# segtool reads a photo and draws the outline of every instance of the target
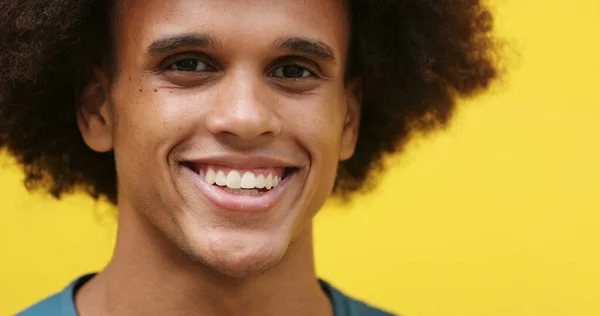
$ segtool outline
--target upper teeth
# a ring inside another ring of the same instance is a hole
[[[216,184],[219,186],[227,187],[231,189],[254,189],[256,188],[261,189],[265,188],[270,189],[278,186],[283,178],[269,173],[266,177],[260,173],[257,177],[254,173],[247,171],[242,174],[235,170],[230,171],[227,175],[223,171],[219,170],[216,171],[209,167],[204,177],[206,182],[210,184]]]

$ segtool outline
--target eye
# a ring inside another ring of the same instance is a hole
[[[301,66],[297,65],[288,65],[282,66],[277,68],[272,71],[270,75],[273,77],[290,78],[295,79],[300,78],[313,77],[314,73],[307,69]]]
[[[169,66],[169,69],[177,71],[194,72],[208,71],[213,68],[206,63],[198,59],[188,58],[190,59],[183,59],[175,62]]]

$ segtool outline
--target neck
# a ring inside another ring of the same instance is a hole
[[[132,210],[121,210],[119,217],[119,229],[114,255],[106,269],[91,280],[76,295],[76,304],[80,314],[103,315],[255,315],[287,315],[291,316],[318,315],[332,315],[330,303],[318,284],[314,266],[312,238],[312,227],[307,227],[289,247],[285,255],[277,265],[261,274],[248,276],[241,278],[233,278],[212,270],[190,258],[150,224],[146,222]]]

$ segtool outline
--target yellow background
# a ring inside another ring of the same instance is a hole
[[[407,316],[600,315],[600,232],[600,56],[600,0],[503,0],[495,4],[499,34],[510,39],[510,46],[519,54],[511,56],[509,76],[489,94],[467,103],[450,130],[414,142],[406,153],[390,161],[391,166],[374,194],[361,197],[349,208],[330,203],[317,220],[317,261],[319,274],[353,295]],[[0,251],[0,315],[8,315],[61,288],[78,275],[100,269],[109,260],[115,227],[110,208],[81,197],[70,197],[59,203],[44,196],[27,194],[20,183],[21,175],[8,159],[3,159],[0,174]]]

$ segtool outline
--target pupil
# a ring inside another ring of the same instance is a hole
[[[284,76],[289,77],[301,77],[304,69],[300,67],[296,66],[285,66],[283,69]]]
[[[197,61],[192,59],[187,59],[189,60],[183,60],[178,63],[178,66],[180,70],[188,71],[192,71],[196,69],[197,67]]]

